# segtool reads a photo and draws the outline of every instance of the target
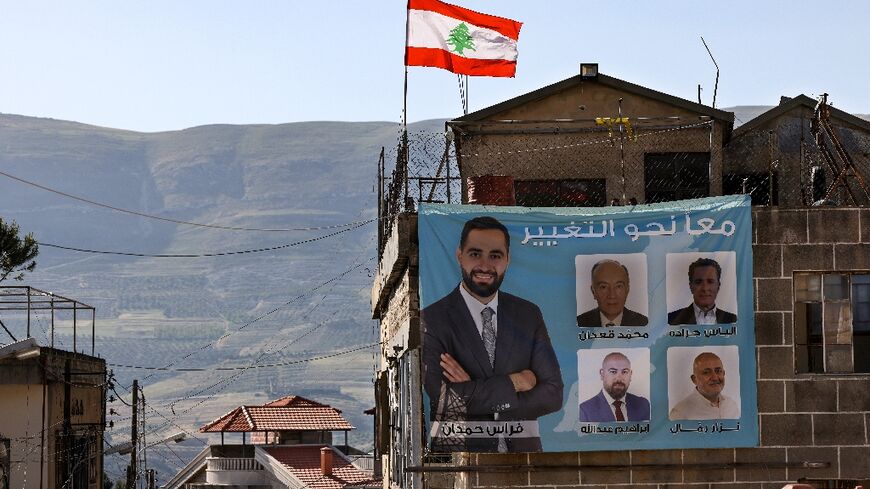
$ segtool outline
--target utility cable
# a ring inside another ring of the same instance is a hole
[[[93,205],[119,212],[146,218],[159,220],[172,223],[206,228],[237,231],[276,232],[288,232],[311,231],[343,228],[353,226],[365,222],[359,221],[342,224],[333,225],[293,228],[256,228],[215,225],[180,220],[134,211],[98,202],[44,186],[34,182],[0,171],[0,175],[37,188],[72,199]]]
[[[74,247],[42,242],[38,242],[38,246],[43,246],[72,251],[95,254],[127,256],[155,258],[193,258],[216,257],[255,253],[280,250],[325,239],[331,237],[353,230],[378,220],[379,219],[370,219],[351,227],[346,228],[335,232],[278,246],[237,251],[193,254],[154,254],[130,252],[108,251]]]
[[[322,321],[301,335],[291,340],[278,348],[274,348],[270,345],[246,368],[239,368],[237,372],[214,383],[198,391],[190,393],[183,397],[173,401],[168,405],[172,412],[176,417],[191,411],[198,406],[206,402],[228,387],[242,376],[245,372],[251,368],[259,368],[260,364],[265,356],[282,351],[291,345],[302,339],[329,322],[329,318]],[[206,392],[217,387],[221,387],[218,390],[203,398],[179,413],[175,412],[175,405],[179,403]],[[309,317],[311,313],[319,307],[338,283],[334,283],[317,304],[314,304],[308,311],[304,313],[303,318]],[[334,311],[330,318],[339,312]]]
[[[192,397],[224,384],[221,389],[207,397],[200,400],[192,406],[188,407],[183,413],[188,411],[205,402],[237,380],[247,369],[243,369],[237,373],[224,378],[213,384],[192,394],[189,394],[184,397],[172,402],[169,406],[175,415],[175,405]],[[317,324],[301,335],[296,337],[288,342],[274,349],[272,345],[268,345],[253,362],[251,362],[250,367],[255,367],[262,363],[264,356],[284,350],[310,334],[324,325],[334,316],[339,312],[336,309],[330,317]],[[303,314],[303,319],[308,318],[313,311],[317,309],[336,286],[337,282],[333,281],[332,285],[323,296],[320,301]],[[361,256],[357,256],[357,260],[361,258]],[[366,262],[361,262],[358,266]]]
[[[352,267],[322,283],[306,291],[265,313],[247,322],[239,327],[235,330],[224,334],[218,338],[208,343],[203,345],[197,350],[193,350],[177,360],[173,361],[161,368],[150,368],[153,370],[165,370],[192,356],[213,346],[217,343],[263,319],[279,311],[283,308],[304,298],[314,292],[340,279],[354,271],[363,267],[366,263],[375,259],[377,257],[372,257],[367,260]],[[147,380],[154,374],[149,374],[143,381]]]
[[[193,368],[174,368],[160,367],[142,366],[108,363],[113,367],[146,370],[183,372],[234,371],[285,366],[304,363],[341,356],[347,354],[366,349],[379,345],[381,343],[375,343],[371,344],[363,345],[355,347],[355,348],[329,354],[291,361],[243,366],[221,367]]]

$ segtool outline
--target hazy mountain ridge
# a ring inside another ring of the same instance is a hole
[[[128,387],[134,377],[141,380],[151,405],[193,433],[201,425],[240,404],[252,404],[288,394],[305,395],[337,406],[359,428],[350,441],[364,447],[371,444],[371,421],[361,413],[373,405],[371,349],[311,363],[308,358],[376,342],[367,291],[374,262],[376,226],[371,224],[328,238],[275,251],[211,258],[142,258],[84,254],[42,247],[37,270],[25,283],[83,301],[97,308],[97,354],[118,365],[205,367],[250,365],[254,363],[288,363],[285,367],[260,368],[241,372],[154,372],[114,367],[119,383]],[[376,214],[375,192],[378,155],[382,146],[393,147],[399,126],[388,122],[353,123],[323,122],[244,126],[214,125],[169,132],[139,133],[55,120],[0,114],[0,166],[5,172],[58,190],[114,206],[176,219],[232,226],[278,228],[328,226],[373,218]],[[42,242],[94,249],[158,254],[224,252],[280,246],[333,233],[339,228],[285,233],[242,232],[193,227],[117,213],[0,177],[0,216],[13,219]],[[179,430],[152,414],[147,420],[158,435]],[[109,439],[126,439],[129,422],[119,417]],[[70,330],[58,326],[57,346],[71,347]],[[174,449],[189,459],[199,448],[196,442]],[[40,318],[37,340],[48,343],[46,318]],[[359,268],[327,286],[312,289],[359,264]],[[158,463],[158,472],[167,475],[175,470],[165,460]],[[416,126],[427,128],[444,123],[437,121]],[[226,331],[233,334],[217,342]]]

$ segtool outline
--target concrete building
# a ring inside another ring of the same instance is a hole
[[[746,192],[754,196],[752,209],[759,438],[757,447],[506,454],[426,453],[420,381],[420,321],[417,222],[408,198],[427,194],[392,185],[381,201],[381,209],[396,209],[401,202],[405,211],[394,217],[381,213],[391,227],[381,234],[379,269],[372,288],[372,316],[380,321],[382,348],[376,388],[378,449],[383,457],[385,488],[582,487],[778,488],[802,480],[816,487],[850,487],[870,481],[870,291],[870,211],[854,206],[866,204],[855,171],[845,177],[858,202],[844,201],[845,187],[830,194],[839,197],[823,206],[811,206],[839,175],[813,137],[810,125],[816,103],[804,96],[783,100],[782,104],[732,132],[733,115],[603,75],[571,78],[446,123],[455,140],[456,167],[445,176],[433,168],[430,183],[455,184],[452,203],[486,202],[495,194],[514,193],[505,200],[531,206],[604,205],[633,198],[639,203]],[[830,123],[859,172],[867,162],[870,124],[841,111],[830,110]],[[402,178],[401,161],[393,179]],[[817,174],[828,172],[824,185]]]
[[[0,324],[5,331],[1,333],[13,341],[6,344],[0,343],[0,487],[32,489],[55,487],[102,489],[107,375],[105,360],[94,356],[93,328],[94,308],[78,301],[26,286],[1,286],[0,291]],[[71,351],[55,347],[55,318],[64,320],[73,328]],[[31,326],[39,321],[37,314],[50,318],[49,330],[45,331],[47,346],[39,344],[31,335]],[[91,333],[89,339],[82,335],[87,329]]]

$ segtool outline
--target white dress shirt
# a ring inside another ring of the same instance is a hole
[[[716,316],[717,310],[715,305],[710,309],[704,312],[697,304],[693,303],[693,307],[695,315],[696,320],[696,324],[701,325],[708,325],[717,324]]]
[[[483,328],[482,311],[488,307],[493,310],[492,323],[494,330],[497,336],[498,328],[497,320],[498,314],[498,290],[490,303],[484,304],[474,297],[466,290],[464,285],[460,284],[459,289],[464,300],[472,317],[478,332],[482,339],[483,335]]]
[[[675,405],[670,412],[668,417],[672,420],[684,419],[695,420],[718,419],[740,419],[740,407],[735,400],[720,393],[718,405],[713,404],[695,389],[690,394]]]
[[[611,323],[615,326],[621,326],[621,322],[623,318],[624,309],[617,317],[611,320],[606,317],[603,312],[599,311],[601,323],[602,326],[606,326]]]

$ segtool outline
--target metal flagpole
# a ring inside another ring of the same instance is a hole
[[[402,146],[402,155],[404,167],[404,201],[405,210],[408,211],[408,176],[408,135],[407,126],[408,122],[407,107],[408,83],[408,53],[409,31],[410,0],[409,0],[406,7],[406,24],[404,74],[403,99],[403,110],[402,115],[403,119]]]

